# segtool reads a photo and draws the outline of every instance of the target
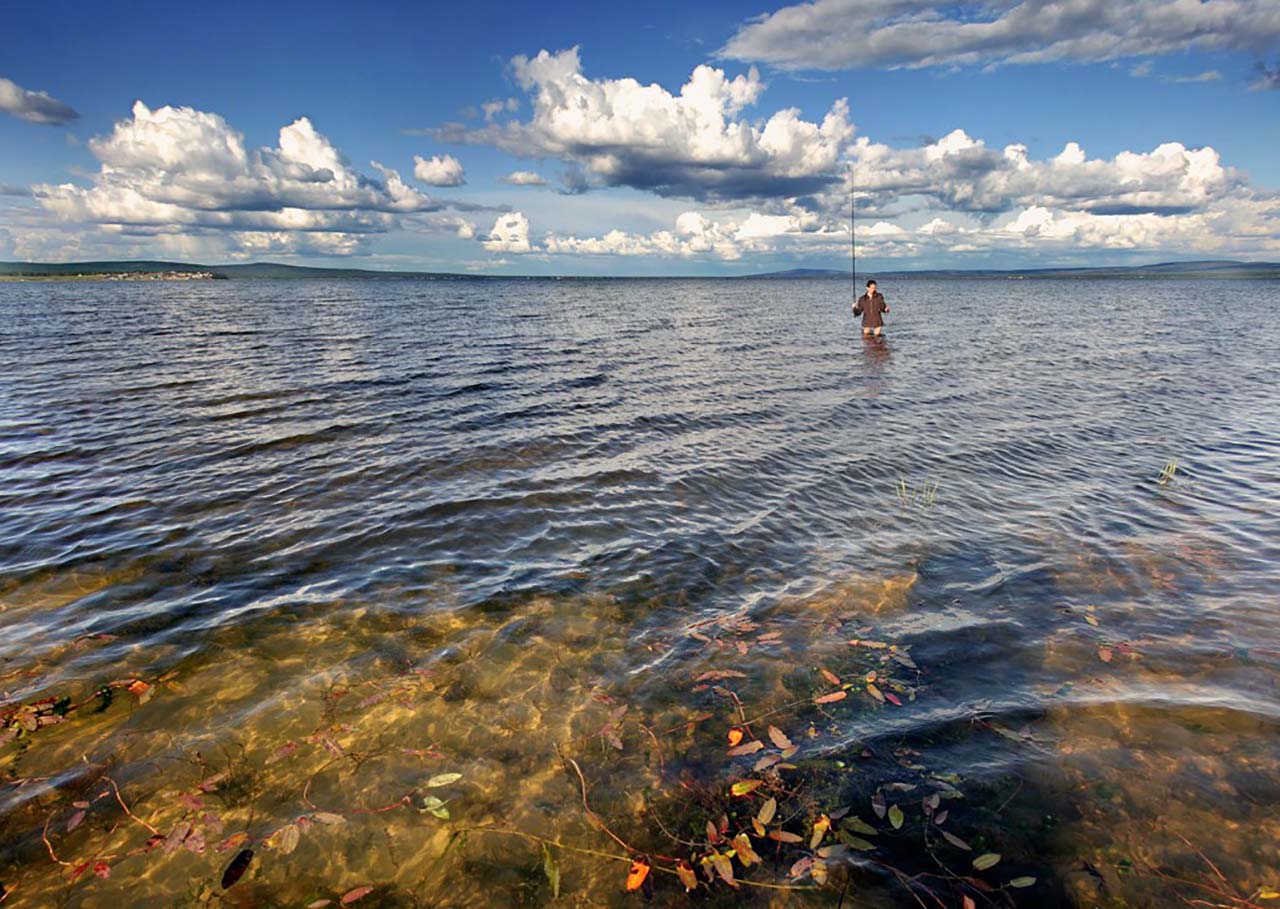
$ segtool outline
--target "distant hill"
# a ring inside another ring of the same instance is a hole
[[[494,280],[495,276],[433,272],[395,271],[301,266],[272,263],[216,265],[140,260],[136,261],[98,261],[63,263],[0,262],[0,277],[27,276],[38,277],[173,272],[185,273],[210,272],[219,278],[240,279],[250,278],[287,279],[307,278],[340,279]],[[1205,277],[1224,278],[1280,278],[1280,263],[1208,260],[1187,262],[1171,262],[1133,267],[1049,268],[1044,269],[877,271],[875,276],[883,278],[1004,278],[1015,279],[1107,277],[1140,279],[1145,278]],[[743,276],[754,279],[850,279],[848,270],[801,268]]]

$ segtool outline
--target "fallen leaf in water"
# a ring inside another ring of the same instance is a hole
[[[857,816],[852,816],[843,821],[842,826],[854,832],[869,835],[877,835],[879,831],[875,828]]]
[[[934,815],[934,820],[935,824],[940,825],[944,824],[949,815],[949,810],[942,810]]]
[[[782,759],[781,755],[773,754],[769,754],[760,758],[753,767],[753,770],[758,772],[779,763]]]
[[[975,901],[969,896],[965,895],[962,899],[962,909],[976,909]]]
[[[93,867],[93,873],[100,878],[106,879],[111,876],[111,867],[104,861],[97,861]]]
[[[847,698],[847,691],[837,691],[819,697],[814,700],[816,704],[824,704],[833,703]]]
[[[745,867],[749,867],[753,864],[760,864],[762,861],[759,856],[754,850],[750,840],[746,833],[740,833],[733,839],[732,843],[735,853],[740,861]]]
[[[228,889],[240,880],[248,869],[254,855],[252,850],[244,849],[238,853],[226,867],[221,880],[222,889]]]
[[[966,851],[971,851],[971,847],[963,840],[947,831],[942,830],[941,833],[944,838],[945,839],[954,846]]]
[[[732,748],[728,751],[728,755],[732,757],[750,755],[763,749],[764,745],[758,739]]]
[[[884,819],[886,814],[887,807],[883,792],[876,792],[871,799],[871,806],[877,818]]]
[[[787,831],[779,830],[774,830],[769,832],[768,837],[778,842],[791,844],[803,842],[803,838],[796,834]]]
[[[190,822],[182,821],[175,826],[168,835],[163,842],[162,851],[167,854],[175,851],[181,845],[183,841],[190,832],[192,828]]]
[[[899,806],[895,804],[889,807],[887,814],[888,820],[895,830],[901,828],[904,822],[904,816],[903,812]]]
[[[76,829],[83,821],[86,815],[86,811],[82,809],[74,813],[68,821],[66,827],[66,832],[70,833]]]
[[[737,796],[744,796],[749,794],[758,788],[763,785],[763,781],[757,779],[740,781],[732,785],[731,790],[732,795]]]
[[[642,859],[634,859],[631,865],[626,880],[625,887],[626,891],[631,892],[639,890],[650,871],[650,864],[646,861]]]
[[[299,749],[300,745],[293,741],[288,741],[276,749],[265,761],[265,765],[269,765],[278,761],[291,755]]]
[[[246,833],[241,832],[228,837],[216,847],[218,852],[224,852],[237,847],[246,842],[249,838]]]
[[[809,845],[810,850],[815,849],[825,836],[830,827],[830,820],[824,813],[814,822],[812,834]]]
[[[798,878],[809,872],[814,863],[813,857],[804,857],[793,864],[789,872],[790,878]]]
[[[1091,614],[1088,614],[1084,617],[1086,622],[1095,627],[1099,627],[1099,622],[1097,618]]]
[[[719,853],[715,853],[709,858],[717,874],[728,884],[736,889],[738,885],[735,880],[732,865],[728,857]]]
[[[342,896],[340,901],[342,905],[348,905],[357,901],[373,891],[374,887],[365,885],[355,888]]]
[[[1103,646],[1100,646],[1097,651],[1098,658],[1105,662],[1111,662],[1113,656],[1113,652],[1111,648]]]
[[[773,819],[776,813],[777,805],[776,798],[770,797],[763,804],[758,811],[756,818],[760,824],[765,825],[769,824]]]
[[[546,877],[552,888],[553,898],[559,898],[560,888],[560,871],[558,863],[546,843],[542,843],[543,863],[543,869]]]
[[[997,864],[1001,858],[1000,854],[992,853],[985,853],[973,859],[972,864],[976,870],[986,870]]]
[[[307,909],[325,909],[333,904],[333,900],[325,898],[313,901],[312,903],[307,904]]]
[[[824,678],[831,684],[839,687],[842,683],[839,677],[829,670],[821,666],[820,671]]]
[[[732,670],[713,670],[702,673],[693,680],[699,682],[719,680],[727,678],[747,678],[746,674],[740,671]]]
[[[776,726],[770,725],[768,728],[768,734],[771,740],[776,747],[784,751],[795,747],[791,741],[781,729]]]
[[[230,770],[225,770],[206,779],[199,784],[197,788],[202,792],[208,793],[216,790],[218,785],[230,777]]]
[[[867,693],[880,702],[885,702],[885,696],[881,691],[874,683],[868,682],[866,688]]]
[[[1031,876],[1021,876],[1013,879],[1009,881],[1009,886],[1020,889],[1030,887],[1034,885],[1036,881],[1036,878]]]
[[[743,730],[739,727],[733,727],[728,732],[728,742],[731,747],[735,747],[740,744],[744,736]]]
[[[425,784],[427,788],[435,788],[445,786],[458,781],[464,776],[460,773],[451,772],[438,774],[431,776]]]
[[[850,848],[860,851],[870,851],[875,848],[874,844],[860,837],[854,836],[842,830],[838,835],[841,842]]]
[[[885,699],[897,706],[901,707],[903,702],[893,693],[885,690],[883,693]]]
[[[274,848],[282,854],[288,855],[295,850],[300,840],[300,830],[296,824],[289,824],[276,833],[272,838]]]
[[[681,882],[686,888],[686,892],[690,892],[698,887],[698,881],[695,873],[690,865],[686,861],[682,860],[676,865],[676,872]]]
[[[719,830],[716,824],[709,819],[706,823],[706,829],[708,840],[712,845],[714,845],[720,842],[721,838]]]

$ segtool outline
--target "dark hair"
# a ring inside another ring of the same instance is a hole
[[[877,282],[873,279],[868,279],[866,286],[869,287],[877,284]]]

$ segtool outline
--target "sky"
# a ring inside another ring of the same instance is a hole
[[[753,6],[728,2],[391,4],[308,3],[44,3],[10,4],[0,40],[0,260],[53,261],[148,258],[217,264],[246,261],[492,274],[729,275],[799,268],[850,269],[852,223],[859,269],[1014,268],[1128,264],[1203,259],[1280,260],[1280,3],[1275,0],[821,0]]]

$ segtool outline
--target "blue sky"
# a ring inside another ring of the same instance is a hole
[[[0,87],[0,258],[39,260],[150,257],[216,262],[255,260],[494,273],[569,274],[733,274],[789,267],[848,267],[850,176],[860,212],[858,242],[866,267],[1006,267],[1214,258],[1280,259],[1280,75],[1280,5],[1271,0],[1208,0],[1192,10],[1173,0],[1116,0],[1108,14],[1086,0],[1059,0],[1070,15],[1057,20],[1044,0],[936,4],[923,0],[819,0],[763,6],[748,18],[741,3],[542,4],[535,10],[478,2],[457,5],[223,4],[214,18],[190,5],[41,3],[9,10]],[[503,183],[515,171],[538,175],[546,185]]]

